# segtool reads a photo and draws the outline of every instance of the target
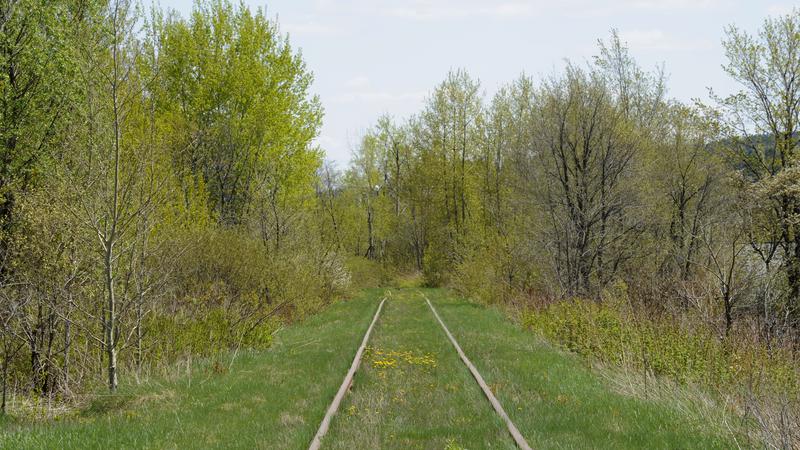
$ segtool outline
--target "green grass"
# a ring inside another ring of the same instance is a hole
[[[272,348],[264,352],[240,353],[229,370],[230,357],[194,365],[191,376],[185,376],[173,382],[152,383],[146,386],[127,386],[115,397],[103,397],[77,416],[63,422],[33,425],[19,424],[0,425],[0,448],[18,449],[33,448],[155,448],[257,448],[270,449],[307,447],[344,376],[382,295],[382,291],[372,290],[356,300],[338,303],[324,312],[300,324],[280,331]]]
[[[478,306],[457,298],[442,289],[407,289],[369,290],[356,300],[341,302],[309,320],[279,332],[270,351],[241,353],[230,367],[230,355],[192,365],[191,373],[166,381],[123,387],[119,395],[102,397],[75,417],[44,424],[0,422],[0,448],[306,448],[347,370],[381,297],[388,299],[352,387],[323,442],[323,448],[343,449],[360,448],[515,448],[505,428],[458,357],[424,301],[426,294],[533,448],[736,448],[714,417],[693,414],[663,396],[646,400],[623,394],[578,358],[560,351],[513,323],[499,310]]]
[[[493,411],[421,297],[415,290],[391,290],[382,315],[373,332],[369,349],[355,378],[351,392],[342,404],[340,413],[333,420],[330,432],[323,441],[323,448],[340,449],[368,448],[375,449],[441,449],[459,446],[469,448],[515,448],[501,420]]]
[[[462,348],[490,386],[515,424],[533,448],[650,448],[737,448],[736,444],[723,425],[715,421],[723,418],[724,412],[707,416],[699,415],[682,403],[663,400],[663,395],[657,400],[646,400],[623,394],[589,368],[583,360],[554,348],[531,333],[511,323],[501,311],[476,305],[454,297],[441,290],[418,290],[429,297]]]

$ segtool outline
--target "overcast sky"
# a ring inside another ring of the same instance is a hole
[[[244,0],[251,8],[266,7],[269,16],[278,17],[282,31],[287,32],[293,45],[300,48],[309,67],[315,74],[314,92],[319,94],[325,110],[324,124],[318,141],[329,157],[341,165],[346,164],[358,137],[385,112],[400,119],[419,111],[430,89],[443,80],[450,68],[464,68],[481,81],[486,96],[524,72],[537,77],[546,76],[563,67],[565,57],[575,62],[589,61],[597,52],[597,39],[608,37],[610,29],[617,28],[639,62],[648,68],[664,63],[669,79],[670,95],[680,99],[707,98],[707,88],[712,87],[719,93],[730,93],[736,88],[721,69],[724,59],[721,43],[725,27],[731,23],[754,33],[767,16],[788,13],[794,2],[779,0],[382,0]],[[185,17],[191,10],[193,0],[159,0],[162,7],[179,10]]]

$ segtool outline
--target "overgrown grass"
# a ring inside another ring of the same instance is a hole
[[[0,448],[305,448],[311,440],[352,359],[380,298],[389,297],[352,387],[322,444],[327,448],[515,448],[505,428],[458,357],[424,301],[425,294],[432,299],[446,323],[533,448],[730,448],[754,443],[733,440],[728,414],[712,402],[699,406],[694,395],[680,395],[683,391],[656,391],[646,400],[628,391],[638,379],[594,371],[580,357],[562,352],[506,318],[503,312],[468,303],[443,290],[410,288],[367,291],[356,300],[338,303],[322,313],[277,333],[272,349],[225,356],[176,367],[173,376],[141,386],[123,386],[118,395],[102,397],[72,416],[48,423],[5,420],[0,423]]]
[[[0,424],[0,448],[24,449],[29,448],[221,448],[302,448],[308,445],[343,377],[380,299],[382,290],[370,290],[356,300],[342,302],[300,324],[285,329],[277,333],[273,347],[267,351],[239,353],[234,360],[231,354],[178,368],[174,377],[140,386],[123,386],[115,396],[100,395],[97,400],[74,416],[50,423],[34,424],[16,421]]]
[[[524,329],[509,322],[505,314],[497,309],[489,309],[451,297],[446,291],[428,290],[423,292],[429,296],[459,343],[489,384],[514,422],[534,448],[733,448],[742,444],[742,434],[729,426],[730,416],[715,405],[702,405],[679,395],[669,397],[663,395],[646,399],[626,394],[619,386],[590,368],[582,359],[554,348]]]
[[[323,448],[342,449],[367,448],[373,449],[448,448],[515,448],[503,425],[460,360],[422,298],[416,290],[392,290],[375,330],[360,370],[357,374],[352,388],[323,443]]]
[[[733,384],[751,378],[758,372],[757,382],[772,385],[762,387],[797,392],[800,385],[800,376],[790,355],[780,348],[771,350],[735,335],[723,339],[707,327],[686,327],[668,318],[644,317],[631,311],[627,307],[611,302],[600,303],[591,301],[572,300],[555,303],[544,308],[527,312],[523,318],[524,324],[551,340],[580,355],[615,364],[645,368],[654,375],[667,377],[677,382],[700,382],[707,385]]]
[[[669,317],[647,316],[612,298],[602,303],[574,300],[558,302],[523,314],[523,323],[549,340],[591,361],[618,367],[636,375],[639,380],[672,381],[678,385],[701,389],[733,408],[742,420],[755,422],[760,426],[751,430],[760,433],[760,439],[778,448],[800,444],[800,428],[796,421],[800,414],[800,373],[790,347],[778,346],[769,347],[753,337],[752,331],[721,336],[701,322],[692,326]],[[647,395],[647,385],[641,385],[640,394]]]

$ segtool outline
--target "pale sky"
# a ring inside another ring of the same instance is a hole
[[[779,0],[378,0],[244,0],[251,8],[266,7],[269,17],[276,17],[295,48],[301,48],[306,62],[315,75],[314,92],[319,95],[326,112],[318,142],[329,158],[345,166],[359,137],[385,112],[401,120],[420,110],[428,93],[454,68],[463,68],[481,81],[486,97],[524,72],[540,79],[562,68],[566,57],[574,62],[590,61],[597,52],[597,39],[607,38],[611,29],[616,27],[641,65],[648,69],[664,62],[669,81],[670,96],[683,100],[706,99],[708,86],[725,95],[736,87],[721,69],[724,59],[721,41],[728,23],[755,33],[766,16],[789,13],[795,2]],[[194,0],[158,0],[163,8],[176,9],[186,17]]]

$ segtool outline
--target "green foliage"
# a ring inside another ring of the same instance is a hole
[[[527,248],[523,242],[519,242],[520,235],[516,233],[509,233],[505,235],[486,233],[486,236],[472,236],[473,242],[468,245],[465,253],[453,272],[452,287],[464,295],[486,304],[505,304],[512,303],[530,292],[543,290],[541,283],[541,275],[537,270],[539,263],[532,254],[527,253]]]
[[[163,345],[173,349],[170,354],[174,356],[189,353],[212,354],[216,351],[240,347],[263,348],[269,344],[271,335],[279,322],[299,318],[317,310],[349,287],[349,274],[345,272],[336,273],[336,267],[315,267],[316,263],[309,255],[289,250],[274,252],[260,240],[234,229],[213,229],[203,232],[193,232],[190,237],[193,243],[175,266],[175,294],[171,302],[156,310],[157,321],[166,321],[181,339],[163,340],[162,335],[154,336],[156,346]],[[153,324],[154,329],[162,328]]]
[[[355,290],[368,288],[378,286],[386,286],[391,284],[393,280],[393,270],[384,263],[358,256],[353,256],[346,259],[346,265],[351,277],[351,289]]]
[[[0,446],[18,449],[42,448],[85,449],[115,448],[225,446],[252,448],[298,448],[307,446],[318,426],[318,422],[351,362],[354,353],[375,311],[376,301],[380,299],[381,290],[359,294],[353,301],[340,302],[320,314],[280,330],[268,351],[221,352],[209,358],[195,358],[160,368],[141,384],[123,383],[116,395],[102,394],[76,411],[43,423],[32,423],[28,420],[0,418]],[[158,322],[172,327],[176,319],[161,317]],[[189,331],[175,330],[175,336],[189,338]],[[217,314],[220,325],[224,320],[224,311]],[[201,335],[202,329],[189,324]],[[208,342],[207,338],[200,338],[199,342]],[[205,353],[215,350],[197,349]]]
[[[792,354],[779,348],[771,349],[745,336],[722,339],[703,324],[680,324],[670,317],[648,316],[640,312],[633,312],[625,302],[614,299],[600,303],[578,299],[557,302],[542,308],[529,311],[523,315],[523,323],[552,341],[589,359],[631,368],[671,379],[679,383],[695,383],[714,390],[735,390],[753,388],[761,395],[782,393],[795,396],[800,390],[800,373],[795,366]]]
[[[277,327],[273,321],[258,323],[251,319],[238,317],[227,308],[219,306],[210,308],[206,307],[202,313],[196,305],[189,314],[169,314],[163,313],[153,314],[145,324],[146,328],[156,330],[163,336],[169,336],[170,340],[154,339],[151,347],[148,348],[148,356],[153,360],[168,364],[191,355],[207,357],[241,348],[256,349],[267,349],[272,341],[272,334]]]
[[[320,153],[310,145],[321,123],[322,112],[318,99],[309,94],[312,77],[299,53],[295,52],[274,21],[268,19],[264,10],[253,11],[225,0],[199,0],[188,22],[173,15],[153,24],[157,34],[159,49],[157,62],[164,74],[163,82],[157,85],[158,102],[163,105],[158,112],[169,128],[175,132],[174,158],[182,169],[204,177],[210,193],[211,206],[220,219],[228,223],[240,223],[248,207],[271,201],[283,207],[297,206],[310,194],[314,173],[319,163]]]
[[[4,50],[0,56],[0,142],[0,225],[6,233],[13,226],[15,202],[31,188],[37,186],[46,175],[52,156],[59,153],[57,143],[62,136],[66,122],[65,106],[74,94],[74,43],[66,28],[67,17],[75,11],[69,1],[19,0],[3,5],[2,27],[0,27],[0,45]],[[3,252],[10,243],[6,242],[2,247]]]
[[[448,240],[442,240],[433,238],[429,243],[425,251],[423,261],[423,274],[426,287],[437,287],[444,286],[448,283],[451,272],[453,268],[453,261],[454,257],[452,243]]]
[[[300,54],[265,12],[226,0],[198,0],[189,19],[152,7],[148,18],[133,0],[98,2],[16,0],[2,5],[0,41],[8,51],[0,55],[0,92],[4,105],[0,110],[0,266],[0,364],[9,369],[3,387],[26,386],[21,395],[42,395],[55,402],[67,394],[81,394],[111,371],[139,380],[147,371],[192,354],[208,355],[234,348],[266,348],[278,327],[321,309],[347,290],[351,278],[339,253],[329,248],[314,213],[314,184],[322,153],[313,143],[321,124],[322,108],[310,91],[313,78]]]

